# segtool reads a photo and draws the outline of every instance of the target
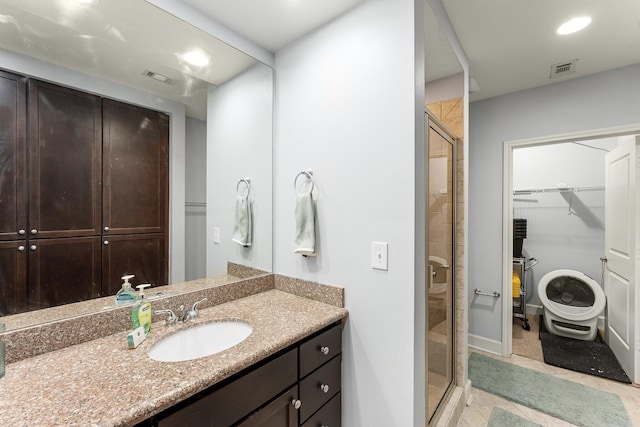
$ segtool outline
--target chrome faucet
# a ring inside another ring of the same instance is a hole
[[[179,322],[187,322],[190,320],[197,319],[199,314],[198,309],[198,305],[203,302],[208,300],[207,298],[203,298],[192,305],[191,309],[185,310],[184,305],[180,305],[177,312],[177,316],[172,309],[162,309],[154,311],[154,314],[168,314],[165,320],[165,326],[172,326]]]
[[[170,309],[162,309],[154,311],[154,314],[158,315],[161,314],[168,314],[168,315],[165,319],[165,325],[168,326],[172,326],[176,324],[177,320],[177,318],[174,312]]]
[[[187,312],[187,318],[184,320],[187,321],[190,319],[197,319],[199,314],[199,312],[197,306],[201,303],[207,301],[207,298],[204,298],[200,300],[195,302],[192,306],[192,308],[188,311]]]
[[[198,310],[197,306],[201,303],[207,300],[207,298],[204,298],[198,301],[197,301],[192,305],[191,309],[185,310],[184,305],[180,305],[177,319],[178,321],[185,322],[198,318]]]

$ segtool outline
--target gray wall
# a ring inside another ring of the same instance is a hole
[[[424,375],[414,378],[414,274],[416,230],[414,208],[415,192],[425,190],[415,188],[415,135],[423,125],[416,120],[416,102],[424,102],[423,89],[415,85],[414,18],[414,0],[370,0],[362,3],[341,17],[276,53],[276,146],[274,152],[274,266],[277,273],[345,287],[346,307],[350,313],[343,336],[343,426],[401,426],[424,425],[424,420],[414,422],[414,381],[424,382]],[[294,253],[295,227],[295,195],[293,185],[296,174],[303,169],[313,169],[316,183],[317,219],[317,257],[304,258]],[[372,241],[389,242],[389,270],[385,271],[371,269],[371,245]]]
[[[469,126],[469,287],[469,334],[470,344],[486,348],[501,343],[502,303],[488,304],[473,298],[473,289],[478,288],[488,291],[502,291],[502,228],[503,142],[508,141],[640,123],[640,63],[623,68],[472,103],[470,107]]]
[[[206,159],[206,121],[186,117],[185,152],[185,276],[185,280],[193,280],[205,277],[206,273]]]

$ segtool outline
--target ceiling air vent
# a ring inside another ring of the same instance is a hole
[[[178,81],[175,79],[173,79],[163,74],[148,70],[146,70],[141,74],[143,75],[151,78],[160,82],[165,83],[171,85],[175,84]]]
[[[574,60],[567,61],[560,63],[555,64],[551,66],[550,78],[554,78],[574,73],[576,64],[578,59],[572,59]]]

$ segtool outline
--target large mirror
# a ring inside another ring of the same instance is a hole
[[[182,282],[206,277],[234,280],[227,272],[228,263],[246,267],[246,274],[272,271],[272,177],[271,164],[272,144],[273,72],[270,67],[210,35],[143,0],[120,2],[101,0],[0,0],[0,70],[75,89],[111,99],[165,113],[169,116],[168,280],[162,290],[166,294],[188,291]],[[0,317],[9,330],[109,308],[113,296],[100,299]],[[242,245],[232,241],[237,195],[247,195],[252,208],[252,245]],[[241,182],[250,182],[248,193]]]

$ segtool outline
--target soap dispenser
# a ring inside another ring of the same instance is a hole
[[[147,287],[152,286],[149,284],[141,284],[136,287],[139,292],[138,299],[133,308],[132,313],[132,329],[135,331],[138,327],[143,327],[145,336],[150,335],[152,314],[151,303],[146,301],[144,290]]]
[[[132,303],[137,300],[137,296],[134,290],[133,290],[129,281],[131,278],[136,277],[133,275],[125,275],[120,278],[124,281],[121,288],[116,295],[115,300],[115,305],[124,305]]]

